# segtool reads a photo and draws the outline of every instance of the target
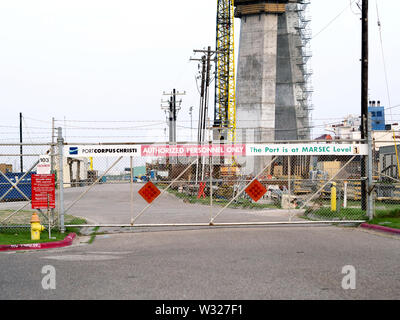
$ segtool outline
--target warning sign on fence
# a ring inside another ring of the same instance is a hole
[[[138,192],[145,200],[149,203],[153,202],[160,194],[161,193],[159,189],[151,182],[147,182],[145,186],[141,188]]]
[[[253,201],[258,202],[267,191],[267,189],[257,180],[256,180],[252,182],[245,191],[251,198]]]
[[[44,175],[40,174],[34,174],[31,176],[32,196],[32,209],[43,209],[48,207],[51,208],[55,208],[55,175],[53,174]]]

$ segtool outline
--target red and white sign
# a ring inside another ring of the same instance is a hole
[[[50,156],[46,155],[41,155],[39,158],[39,162],[37,166],[37,174],[42,175],[51,173],[51,161]]]
[[[50,208],[55,208],[55,174],[42,175],[34,174],[31,176],[32,196],[32,209],[41,209],[49,207]]]
[[[199,156],[244,156],[246,153],[246,146],[237,144],[233,145],[213,144],[209,145],[177,145],[173,146],[165,145],[141,145],[141,156],[154,156],[163,157],[176,156],[180,157]]]

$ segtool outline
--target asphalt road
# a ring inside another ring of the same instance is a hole
[[[0,253],[0,299],[399,299],[400,295],[400,242],[399,238],[380,235],[352,228],[328,227],[219,228],[204,230],[159,231],[98,236],[93,244],[48,251]],[[44,265],[53,265],[56,270],[56,290],[44,290],[41,285],[42,275],[41,270]],[[343,276],[342,269],[344,265],[353,265],[356,269],[356,290],[343,290],[341,284]]]
[[[138,232],[97,236],[92,245],[82,244],[58,250],[0,253],[0,299],[240,299],[400,299],[400,275],[398,268],[400,257],[400,238],[363,231],[359,229],[328,226],[313,226],[303,227],[289,226],[285,227],[262,227],[211,228],[176,230],[142,229]],[[142,184],[134,184],[134,206],[130,206],[130,185],[97,185],[70,209],[69,214],[85,217],[96,223],[129,223],[132,216],[136,216],[147,204],[137,193]],[[187,203],[167,193],[162,196],[138,219],[137,223],[173,223],[208,222],[211,214],[215,215],[221,207],[214,206],[211,213],[209,206]],[[216,222],[287,221],[293,212],[273,210],[226,209]],[[346,265],[353,265],[357,272],[357,290],[343,290],[341,284],[343,276],[342,269]],[[44,290],[41,285],[42,275],[41,270],[44,265],[53,265],[56,270],[56,290]],[[65,200],[66,207],[83,192],[83,188],[66,189]]]

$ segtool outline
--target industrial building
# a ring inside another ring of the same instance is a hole
[[[74,187],[78,187],[86,185],[86,183],[94,179],[91,179],[90,163],[88,158],[74,158],[64,157],[63,162],[63,174],[64,188]],[[55,171],[59,171],[59,162],[55,160]]]
[[[380,101],[370,101],[369,104],[368,111],[371,115],[372,127],[372,135],[375,151],[378,151],[381,147],[388,146],[392,146],[400,142],[400,136],[393,135],[393,131],[397,133],[400,129],[399,123],[386,124],[385,108]],[[333,133],[333,140],[361,140],[361,134],[360,130],[361,122],[360,116],[348,115],[339,123],[329,125],[324,128],[331,134]]]

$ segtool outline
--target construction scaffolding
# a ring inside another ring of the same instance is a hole
[[[294,27],[297,31],[300,39],[299,43],[296,47],[300,52],[300,58],[297,64],[302,74],[301,80],[297,84],[297,89],[296,99],[298,103],[296,110],[298,122],[298,136],[299,140],[305,140],[309,139],[311,134],[310,127],[313,107],[312,102],[312,96],[313,90],[311,77],[313,73],[310,62],[312,55],[311,47],[312,33],[310,24],[311,22],[311,18],[309,8],[310,0],[299,0],[297,4],[288,4],[288,11],[292,12],[298,16]]]

